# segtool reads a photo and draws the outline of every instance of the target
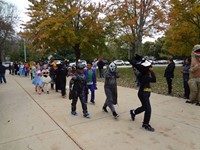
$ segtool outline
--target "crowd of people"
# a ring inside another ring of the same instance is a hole
[[[15,63],[9,67],[10,74],[14,75],[25,76],[31,76],[32,83],[35,87],[35,91],[40,95],[44,93],[50,94],[50,88],[56,92],[61,91],[61,95],[64,99],[66,96],[66,77],[71,76],[69,83],[69,98],[71,101],[71,114],[75,116],[78,115],[76,106],[79,98],[82,106],[83,117],[89,118],[91,116],[88,112],[87,104],[89,100],[91,104],[95,104],[95,90],[97,90],[96,71],[96,65],[98,66],[100,78],[105,78],[104,87],[106,98],[102,108],[104,112],[108,113],[107,107],[110,109],[114,118],[116,119],[120,116],[116,111],[114,106],[118,103],[117,97],[118,93],[117,88],[117,80],[120,76],[120,74],[117,70],[116,64],[112,62],[108,64],[107,68],[103,73],[103,67],[104,65],[102,59],[99,59],[98,64],[88,60],[86,67],[84,64],[77,62],[76,66],[71,66],[70,70],[66,61],[60,62],[56,62],[52,59],[49,63],[39,62],[40,63],[31,62],[30,64],[26,63]],[[141,56],[138,55],[130,61],[134,70],[136,77],[138,89],[138,97],[141,102],[141,106],[135,109],[130,109],[130,114],[133,121],[135,120],[135,116],[143,112],[144,112],[144,118],[142,126],[145,129],[153,132],[155,129],[149,124],[151,116],[151,106],[150,101],[151,89],[150,82],[156,82],[156,77],[152,68],[151,62],[147,60]],[[188,100],[186,102],[191,104],[196,103],[199,107],[200,101],[196,96],[196,102],[189,98],[193,97],[193,94],[191,97],[191,90],[194,95],[194,89],[191,85],[190,82],[194,83],[190,77],[191,69],[193,66],[191,62],[191,58],[187,58],[184,62],[182,72],[183,76],[184,98]],[[169,58],[167,66],[164,73],[166,80],[168,88],[168,94],[171,95],[172,91],[172,84],[174,76],[175,64],[172,58]],[[4,82],[5,83],[7,82],[5,76],[5,68],[0,62],[0,83]],[[200,66],[200,61],[199,64],[195,65],[196,69],[199,73]],[[198,90],[195,94],[195,96],[199,95]],[[89,98],[89,91],[92,94]],[[199,85],[195,83],[197,86],[197,90]],[[200,49],[200,45],[198,48]]]

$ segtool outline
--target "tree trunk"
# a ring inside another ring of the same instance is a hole
[[[77,63],[80,58],[81,53],[80,44],[75,44],[75,46],[73,46],[74,52],[75,50],[76,63]]]

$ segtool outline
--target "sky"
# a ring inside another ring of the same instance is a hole
[[[3,0],[9,3],[11,3],[16,6],[19,12],[19,16],[21,21],[20,21],[18,26],[17,29],[19,32],[20,28],[20,24],[24,23],[28,21],[29,21],[30,18],[26,15],[27,9],[29,4],[28,0]],[[151,38],[147,37],[148,38],[145,38],[144,37],[143,42],[150,41],[152,42],[155,41],[155,38]],[[94,1],[102,1],[100,0],[91,0]]]

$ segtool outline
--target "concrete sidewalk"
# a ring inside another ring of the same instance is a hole
[[[50,91],[50,94],[43,93],[39,95],[35,92],[34,87],[31,83],[30,78],[21,77],[17,76],[7,75],[7,84],[0,84],[0,150],[77,150],[81,149],[88,150],[131,150],[147,150],[151,149],[162,150],[200,150],[200,107],[198,106],[187,104],[181,99],[174,97],[161,95],[152,93],[151,97],[152,109],[151,125],[157,130],[153,133],[149,132],[141,128],[143,118],[143,114],[137,116],[135,122],[131,121],[129,110],[140,106],[140,102],[138,99],[136,90],[122,87],[118,87],[118,96],[119,104],[116,109],[120,116],[117,120],[113,119],[112,114],[102,112],[102,106],[105,100],[105,96],[103,87],[103,83],[98,83],[98,89],[96,92],[96,105],[88,104],[88,109],[92,116],[92,117],[88,119],[83,117],[80,102],[78,102],[77,111],[80,115],[76,116],[72,116],[70,112],[71,101],[67,98],[63,99],[60,93],[56,93],[55,91]]]

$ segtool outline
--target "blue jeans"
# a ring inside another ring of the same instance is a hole
[[[2,73],[0,75],[0,81],[2,84],[2,78],[5,84],[7,82],[5,76],[5,75],[6,74]]]
[[[94,102],[95,96],[95,87],[92,83],[92,85],[87,85],[86,89],[87,93],[85,95],[85,99],[87,103],[88,99],[88,92],[89,94],[88,90],[92,91],[91,92],[91,100],[90,98],[91,102]]]

